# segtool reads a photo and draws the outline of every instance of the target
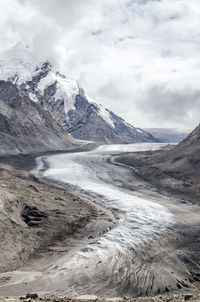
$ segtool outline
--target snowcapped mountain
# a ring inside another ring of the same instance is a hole
[[[0,57],[0,80],[8,81],[15,85],[24,95],[29,97],[33,102],[41,104],[63,128],[75,138],[82,140],[89,140],[104,143],[118,143],[147,142],[156,141],[151,134],[141,129],[136,128],[126,122],[111,111],[98,104],[85,94],[83,89],[79,87],[75,81],[61,74],[47,61],[45,61],[38,55],[33,52],[31,47],[25,43],[19,43],[14,47],[2,53]]]

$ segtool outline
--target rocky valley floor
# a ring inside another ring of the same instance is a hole
[[[51,299],[47,298],[38,297],[37,294],[27,294],[26,297],[14,298],[0,298],[0,302],[32,302],[36,301],[53,302],[102,302],[187,302],[185,301],[192,302],[199,302],[200,300],[200,293],[186,293],[184,294],[175,295],[161,296],[152,297],[136,298],[125,298],[127,297],[121,298],[106,299],[90,298],[91,297],[85,298],[81,298],[81,297],[76,299],[64,298],[60,298],[56,297]],[[33,297],[35,298],[30,298]]]
[[[2,159],[0,165],[0,257],[1,261],[0,266],[1,277],[0,284],[8,283],[10,276],[6,272],[30,265],[45,255],[53,259],[55,253],[61,255],[67,252],[72,253],[77,247],[87,242],[88,238],[97,236],[111,227],[116,222],[116,218],[111,211],[97,205],[95,198],[75,193],[66,188],[55,186],[36,177],[28,172],[35,166],[34,155],[25,157],[12,157],[8,159]],[[170,295],[170,289],[166,288],[167,295],[145,298],[123,298],[127,301],[200,301],[198,292],[200,277],[199,265],[200,261],[199,256],[199,229],[197,207],[190,211],[187,204],[183,203],[177,204],[177,212],[179,206],[183,205],[182,217],[178,217],[179,221],[176,226],[175,231],[169,228],[166,234],[162,236],[159,242],[155,243],[154,247],[146,246],[145,250],[137,252],[134,256],[139,258],[138,267],[141,271],[157,269],[158,279],[162,279],[162,274],[173,267],[176,275],[181,266],[189,270],[186,282],[177,280],[177,291],[176,295]],[[154,190],[149,182],[142,180],[138,177],[133,183],[120,184],[124,187],[129,186],[133,191],[138,184],[141,191],[150,190],[154,195]],[[81,299],[61,299],[53,297],[51,301],[81,301]],[[31,292],[31,288],[26,285],[26,280],[24,280],[25,293]],[[195,286],[188,288],[188,280]],[[8,287],[7,296],[13,296]],[[185,221],[180,224],[181,219]],[[131,162],[122,162],[126,164]]]
[[[198,166],[194,167],[187,167],[185,173],[181,173],[181,171],[174,169],[173,170],[166,166],[166,162],[168,158],[168,152],[166,151],[173,149],[173,146],[169,145],[159,150],[155,151],[139,152],[133,152],[135,153],[128,152],[114,157],[114,161],[134,168],[135,174],[136,177],[153,187],[156,188],[157,191],[169,196],[173,196],[179,198],[183,203],[198,204],[200,203],[200,185],[198,172],[199,168]],[[193,173],[195,168],[197,173]]]
[[[95,206],[92,199],[86,198],[73,193],[66,189],[50,184],[41,181],[29,172],[35,165],[35,155],[29,155],[27,156],[15,156],[7,158],[1,158],[0,169],[0,269],[0,273],[14,270],[24,265],[44,251],[50,250],[50,246],[56,243],[57,245],[65,240],[69,249],[73,247],[77,241],[86,236],[92,232],[99,232],[110,214],[102,208]],[[1,278],[0,283],[4,281]]]

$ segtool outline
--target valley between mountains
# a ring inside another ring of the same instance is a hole
[[[155,137],[147,131],[131,125],[119,116],[91,99],[75,81],[62,74],[50,63],[33,52],[31,45],[20,43],[14,47],[2,53],[0,59],[0,260],[0,297],[18,297],[35,292],[44,298],[59,299],[65,297],[81,299],[109,299],[123,297],[127,300],[139,297],[153,297],[159,301],[176,301],[192,299],[198,301],[200,274],[200,254],[199,173],[200,125],[191,134],[171,132],[166,134],[166,130],[154,130]],[[184,139],[175,146],[171,144],[167,145],[172,137],[176,144],[180,137]]]
[[[18,157],[10,157],[1,164],[1,195],[3,199],[1,214],[5,224],[1,224],[1,235],[4,246],[1,250],[1,255],[4,265],[1,269],[1,276],[0,296],[22,296],[29,292],[36,292],[43,296],[59,296],[75,297],[84,296],[88,294],[102,298],[144,296],[184,292],[189,290],[194,293],[198,290],[199,274],[199,215],[198,206],[189,204],[178,196],[159,193],[153,188],[151,184],[140,177],[137,170],[113,163],[117,155],[129,152],[157,150],[161,148],[161,144],[136,144],[134,145],[116,145],[104,146],[92,151],[63,153],[56,155],[43,155],[37,159],[37,170],[33,169],[34,165],[34,157],[22,158],[24,166],[20,172],[17,168],[20,163]]]

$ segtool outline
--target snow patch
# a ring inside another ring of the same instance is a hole
[[[36,96],[34,95],[36,94],[30,93],[28,94],[30,99],[34,102],[36,103],[39,102]]]
[[[97,106],[98,110],[98,114],[110,125],[114,128],[115,128],[114,122],[113,121],[108,110],[109,109],[104,108],[101,104],[97,104],[92,98],[87,95],[86,96],[87,100],[91,103],[92,103],[96,104],[94,105]]]
[[[51,85],[56,81],[56,77],[55,73],[51,72],[50,72],[46,75],[48,76],[43,77],[40,81],[37,87],[40,92],[40,94],[42,94],[43,96],[45,89],[45,88],[49,87]]]
[[[10,81],[14,84],[20,85],[32,80],[33,77],[37,75],[40,70],[39,68],[45,63],[32,51],[32,47],[27,45],[27,44],[22,42],[8,50],[1,53],[0,60],[0,69],[1,79],[6,81]],[[74,105],[76,96],[79,92],[78,84],[75,81],[61,76],[55,69],[51,68],[45,77],[42,78],[38,84],[37,88],[40,95],[44,94],[45,89],[57,81],[57,89],[55,95],[54,94],[55,99],[64,99],[65,113],[67,113],[70,109],[74,109]],[[38,98],[31,92],[29,94],[30,99],[35,102],[38,102]],[[27,90],[30,86],[26,86]]]
[[[79,89],[77,83],[73,80],[66,78],[64,78],[57,73],[57,72],[53,70],[48,73],[46,77],[42,78],[38,86],[38,89],[41,95],[43,95],[46,88],[50,86],[56,82],[57,84],[57,88],[54,97],[56,99],[64,100],[65,112],[66,114],[70,109],[74,109],[75,100],[76,96],[79,92]]]
[[[76,81],[70,79],[64,78],[63,78],[59,76],[59,79],[57,79],[58,83],[57,87],[57,91],[55,97],[57,99],[64,99],[65,113],[67,113],[70,109],[74,109],[74,105],[76,100],[76,96],[77,96],[79,92],[79,88],[76,82]]]
[[[24,43],[18,43],[17,45],[8,50],[1,53],[0,60],[0,69],[1,79],[6,81],[10,79],[13,83],[17,83],[19,85],[26,82],[26,81],[31,80],[34,73],[38,65],[41,65],[42,63],[37,55],[36,55],[32,52],[30,47],[29,47]]]
[[[112,119],[111,118],[109,111],[100,104],[98,105],[99,111],[99,115],[109,124],[114,128],[115,128],[115,126]]]
[[[144,131],[140,130],[142,129],[136,128],[137,132],[142,133],[144,133]]]

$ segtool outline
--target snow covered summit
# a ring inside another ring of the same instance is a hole
[[[154,141],[153,136],[143,130],[138,129],[127,123],[121,118],[109,110],[98,104],[85,94],[83,89],[79,87],[75,81],[59,73],[57,69],[53,67],[49,61],[43,59],[37,54],[33,52],[32,47],[25,43],[19,43],[14,47],[0,54],[0,80],[8,81],[15,85],[23,94],[27,96],[33,101],[42,105],[62,127],[76,139],[96,141],[102,143],[118,143],[147,142]]]

